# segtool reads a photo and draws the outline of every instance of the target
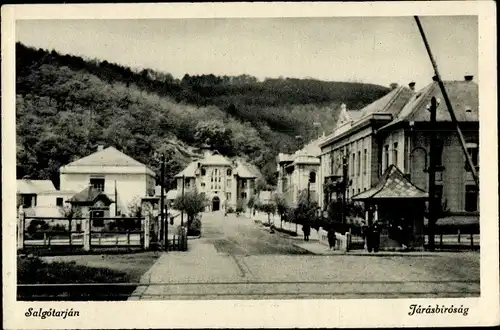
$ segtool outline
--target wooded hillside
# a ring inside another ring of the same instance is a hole
[[[17,66],[17,178],[52,179],[58,187],[58,168],[72,160],[93,153],[99,144],[112,145],[159,172],[159,163],[154,154],[164,152],[167,156],[167,184],[172,187],[172,177],[188,163],[195,147],[206,141],[224,155],[246,158],[261,169],[270,184],[274,184],[275,157],[278,152],[291,151],[298,147],[297,134],[307,140],[316,136],[319,131],[331,131],[335,123],[334,112],[343,101],[351,109],[361,107],[387,93],[389,89],[381,86],[359,83],[327,82],[308,79],[269,79],[259,82],[255,77],[244,75],[234,77],[209,75],[195,76],[186,75],[181,79],[176,79],[169,74],[150,70],[135,70],[115,64],[31,48],[18,43],[16,47]],[[312,122],[321,122],[320,130],[313,127]]]

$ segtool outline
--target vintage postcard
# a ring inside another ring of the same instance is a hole
[[[272,328],[494,325],[500,323],[498,253],[496,19],[494,3],[486,1],[382,3],[210,3],[2,6],[2,122],[3,296],[5,329],[132,328]]]

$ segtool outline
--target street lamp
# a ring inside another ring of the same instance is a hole
[[[168,251],[168,222],[165,221],[165,213],[167,213],[168,215],[167,208],[168,207],[165,203],[165,196],[164,192],[165,188],[164,184],[165,178],[165,156],[162,152],[160,155],[161,168],[160,171],[160,190],[161,188],[160,197],[160,241],[165,251]],[[155,158],[157,158],[159,154],[155,153]]]

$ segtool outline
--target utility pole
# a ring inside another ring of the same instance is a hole
[[[182,178],[182,196],[181,194],[182,201],[182,205],[184,205],[184,195],[185,179],[185,175],[183,175]],[[181,210],[181,226],[183,226],[184,222],[183,223],[184,215],[184,210]]]
[[[166,242],[165,247],[165,251],[169,250],[168,249],[168,224],[165,223],[165,201],[164,190],[165,168],[165,157],[163,153],[161,156],[161,171],[160,186],[161,190],[160,197],[160,241],[163,246],[164,242]]]
[[[436,123],[437,101],[435,97],[432,97],[431,104],[429,109],[430,113],[430,142],[429,165],[428,174],[429,172],[429,202],[428,223],[429,245],[429,250],[434,251],[435,247],[434,236],[435,232],[436,212],[436,204],[435,191],[436,187],[435,183],[436,165],[436,149],[435,147],[437,142],[436,139]]]
[[[455,125],[464,154],[471,171],[474,180],[477,187],[479,188],[479,179],[477,171],[467,150],[465,139],[461,130],[450,100],[447,93],[443,82],[439,73],[438,68],[431,51],[430,46],[428,42],[424,31],[418,16],[414,16],[417,25],[425,46],[434,70],[437,81],[441,91],[449,113],[452,121]]]
[[[346,223],[346,197],[348,186],[348,166],[347,157],[348,156],[344,155],[342,161],[343,170],[342,193],[342,206],[341,210],[342,216],[342,223]]]

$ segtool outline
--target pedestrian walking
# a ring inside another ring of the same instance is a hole
[[[331,250],[333,249],[334,251],[336,244],[336,235],[335,231],[333,227],[331,227],[329,228],[327,236],[328,236],[329,248]]]
[[[309,241],[310,231],[311,229],[309,224],[304,224],[302,227],[302,228],[304,235],[304,241]]]

